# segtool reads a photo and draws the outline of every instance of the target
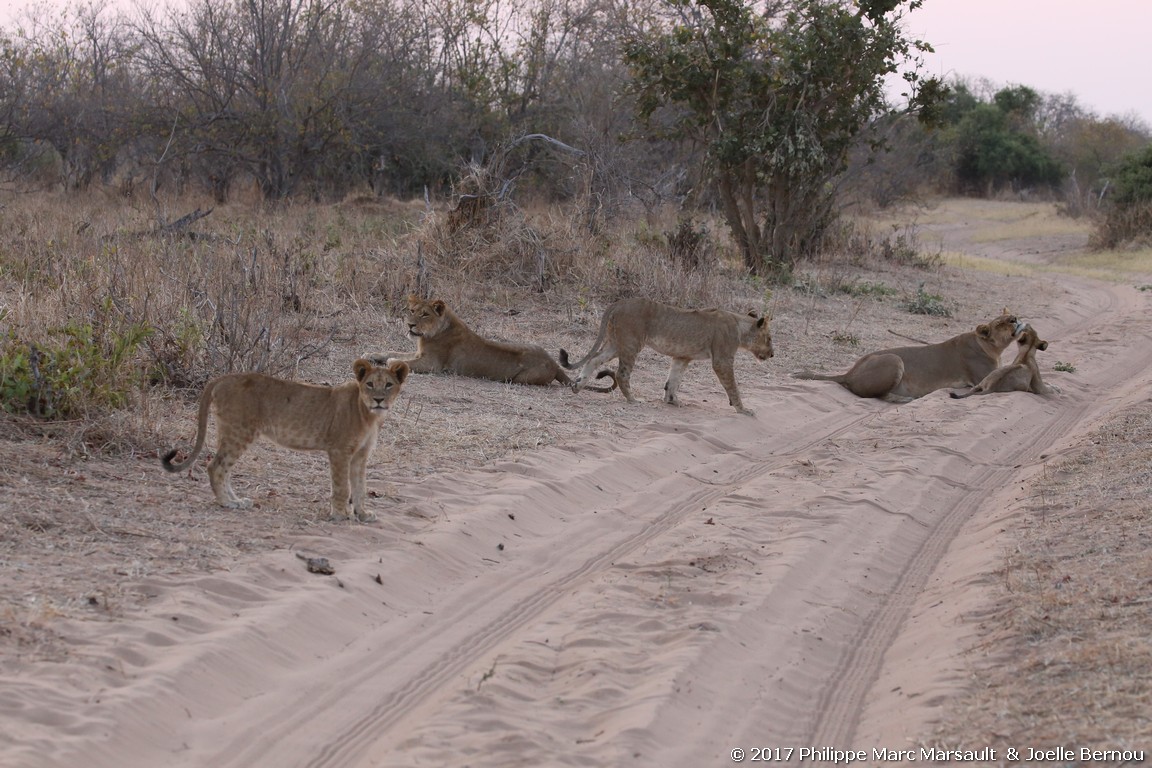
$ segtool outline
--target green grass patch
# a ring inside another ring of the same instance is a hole
[[[922,284],[918,289],[916,294],[905,303],[905,308],[909,313],[934,316],[947,317],[952,317],[952,310],[943,296],[926,292]]]

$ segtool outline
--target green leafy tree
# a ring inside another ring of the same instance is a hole
[[[954,158],[952,170],[958,191],[990,196],[1004,189],[1019,190],[1040,187],[1055,188],[1062,182],[1065,169],[1040,138],[1042,95],[1027,86],[1012,86],[1000,89],[987,100],[977,99],[965,85],[959,84],[948,96],[949,104],[941,110],[944,122],[949,125],[947,134]]]
[[[1112,176],[1115,191],[1112,200],[1116,206],[1126,206],[1152,203],[1152,145],[1148,145],[1142,151],[1133,153],[1117,164]]]
[[[669,23],[629,36],[623,54],[632,71],[638,114],[652,132],[666,137],[694,139],[707,147],[708,172],[747,269],[755,273],[787,272],[797,260],[815,249],[832,219],[833,180],[845,169],[849,153],[867,123],[888,111],[883,79],[929,46],[905,36],[900,25],[902,6],[911,11],[921,1],[883,0],[856,3],[827,0],[771,1],[763,12],[740,0],[665,0]],[[912,107],[935,104],[945,91],[936,80],[921,82],[914,70],[904,76],[913,92]]]
[[[1129,242],[1152,242],[1152,143],[1142,150],[1131,154],[1115,165],[1110,175],[1112,189],[1102,215],[1097,220],[1090,243],[1097,247],[1114,248]]]

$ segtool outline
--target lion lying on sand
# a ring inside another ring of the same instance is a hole
[[[965,391],[954,391],[950,393],[952,398],[962,398],[970,396],[1000,392],[1022,391],[1042,395],[1048,395],[1058,391],[1043,382],[1038,365],[1035,358],[1036,352],[1046,350],[1049,342],[1041,340],[1031,325],[1026,325],[1018,337],[1018,354],[1013,363],[996,369],[990,373],[975,386]]]
[[[1005,310],[1003,314],[970,332],[961,334],[939,343],[887,349],[862,356],[845,374],[831,375],[803,371],[792,374],[796,378],[837,382],[859,397],[880,398],[898,402],[906,402],[942,388],[965,387],[973,386],[998,367],[1000,355],[1010,344],[1023,327],[1016,317]]]
[[[685,310],[643,298],[630,298],[618,301],[608,307],[603,316],[596,341],[587,355],[578,362],[570,363],[566,350],[560,350],[561,363],[568,369],[581,369],[573,385],[574,392],[584,388],[596,368],[615,357],[620,358],[615,378],[621,392],[629,402],[634,402],[630,387],[630,374],[638,354],[646,346],[673,358],[663,398],[668,404],[678,405],[677,392],[683,373],[692,360],[711,359],[714,372],[728,394],[730,404],[740,413],[752,415],[752,411],[743,406],[734,375],[734,358],[738,349],[746,349],[763,362],[774,355],[767,318],[751,313],[743,315],[717,309]],[[611,371],[601,371],[596,377],[611,375]]]
[[[511,343],[488,340],[473,331],[441,300],[424,300],[412,294],[409,298],[406,321],[410,334],[418,340],[416,353],[391,352],[366,354],[365,358],[379,364],[391,361],[403,361],[409,364],[411,371],[417,373],[433,373],[450,372],[458,375],[521,384],[547,386],[554,381],[570,386],[572,382],[559,365],[543,348],[537,345]],[[592,389],[607,393],[613,386]]]

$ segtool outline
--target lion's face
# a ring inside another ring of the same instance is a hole
[[[417,337],[432,338],[442,331],[448,326],[450,321],[446,304],[441,300],[422,300],[415,296],[410,296],[408,303],[408,311],[406,319],[410,335]]]
[[[768,318],[756,315],[753,311],[748,315],[756,320],[745,333],[744,345],[758,360],[763,361],[773,357],[774,353]]]
[[[1003,314],[988,323],[977,327],[976,332],[980,337],[990,341],[993,345],[1001,350],[1005,348],[1024,330],[1025,326],[1015,315],[1005,311]]]
[[[1021,350],[1032,347],[1040,351],[1046,350],[1048,346],[1048,342],[1039,338],[1038,334],[1031,325],[1025,325],[1017,338],[1017,342]]]
[[[386,367],[378,366],[366,359],[357,359],[352,367],[358,383],[361,400],[371,413],[381,417],[387,412],[400,392],[401,385],[409,373],[409,365],[402,361],[395,361]]]

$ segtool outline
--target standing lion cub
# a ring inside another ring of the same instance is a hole
[[[638,354],[646,346],[672,358],[664,399],[669,404],[678,405],[677,392],[683,373],[692,360],[711,359],[714,372],[728,394],[730,404],[740,413],[753,415],[752,411],[743,406],[734,375],[734,358],[738,349],[746,349],[762,362],[774,356],[772,341],[767,318],[752,313],[742,315],[718,309],[686,310],[643,298],[630,298],[615,302],[605,311],[593,349],[577,363],[569,363],[567,352],[560,349],[561,364],[570,369],[582,368],[573,385],[574,392],[585,387],[595,368],[615,357],[620,358],[615,377],[621,392],[629,402],[634,402],[630,387],[630,374]],[[597,378],[611,373],[602,371]]]
[[[210,405],[215,407],[218,436],[217,453],[207,467],[210,483],[219,505],[230,508],[249,508],[252,500],[236,496],[229,481],[233,465],[256,438],[262,436],[293,450],[327,451],[331,467],[331,511],[333,518],[349,518],[349,500],[356,518],[365,522],[376,518],[365,510],[367,460],[375,445],[380,426],[409,372],[408,364],[399,361],[382,368],[363,358],[353,362],[354,381],[332,387],[283,380],[259,373],[226,374],[208,382],[200,399],[196,440],[191,454],[181,463],[173,463],[177,450],[170,450],[162,459],[163,468],[174,473],[193,465],[205,443]]]

